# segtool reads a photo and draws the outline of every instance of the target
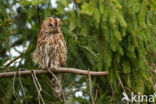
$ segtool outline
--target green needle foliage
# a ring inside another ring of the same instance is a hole
[[[10,66],[15,70],[22,68],[31,69],[39,68],[34,64],[31,57],[36,45],[37,35],[41,24],[44,19],[51,16],[60,18],[63,23],[62,31],[65,37],[68,49],[68,59],[67,63],[68,67],[80,68],[80,69],[96,71],[108,71],[109,75],[106,77],[92,77],[92,84],[93,97],[97,104],[120,104],[123,96],[122,92],[126,92],[129,96],[133,91],[135,94],[152,95],[156,90],[156,74],[154,73],[156,60],[156,4],[155,0],[56,0],[56,3],[46,0],[0,0],[0,65],[1,71],[7,71],[8,68],[4,68],[4,66],[9,60],[15,58],[11,51],[14,50],[23,56]],[[37,91],[31,77],[21,77],[21,79],[16,78],[15,80],[7,79],[0,79],[0,103],[5,104],[9,104],[26,103],[35,104],[39,102]],[[81,77],[76,75],[66,74],[64,82],[65,95],[66,99],[69,104],[82,104],[91,103],[88,81],[88,77]],[[42,96],[47,104],[54,103],[62,103],[59,99],[53,96],[48,77],[44,75],[38,77],[43,90]],[[83,94],[77,98],[76,94],[79,91]],[[22,83],[19,84],[20,79]],[[25,88],[23,90],[21,85]],[[26,51],[20,51],[24,49]]]

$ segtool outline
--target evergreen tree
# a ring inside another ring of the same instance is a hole
[[[63,26],[62,30],[66,40],[68,49],[68,59],[67,66],[86,70],[89,69],[93,71],[108,71],[109,75],[106,77],[92,77],[93,94],[93,98],[96,98],[96,104],[105,104],[109,103],[116,104],[120,103],[124,92],[129,95],[133,92],[136,94],[151,95],[156,91],[156,79],[154,71],[156,60],[156,4],[155,0],[81,0],[57,0],[54,5],[54,0],[50,1],[44,0],[1,0],[0,5],[0,72],[25,70],[26,69],[31,70],[39,67],[32,62],[32,53],[36,46],[37,35],[42,21],[47,17],[51,16],[60,18],[63,22]],[[38,103],[38,94],[31,76],[29,77],[22,77],[10,79],[11,78],[4,79],[0,79],[0,103],[7,104],[27,103],[34,104]],[[77,103],[80,104],[91,102],[88,79],[89,78],[70,74],[66,74],[63,88],[64,88],[66,100],[71,104]],[[42,95],[46,103],[62,102],[54,96],[53,96],[47,75],[40,75],[38,78],[43,90]],[[13,51],[18,52],[19,57],[15,62],[10,65],[6,66],[7,63],[18,56],[14,56]],[[78,92],[83,94],[81,96],[77,96]]]

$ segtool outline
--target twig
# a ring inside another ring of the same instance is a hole
[[[24,97],[24,99],[26,99],[25,92],[21,79],[20,74],[20,69],[18,70],[19,72],[19,80],[22,90]],[[27,104],[27,102],[25,103]]]
[[[98,90],[96,88],[96,94],[94,100],[96,102],[98,94]]]
[[[49,93],[42,89],[42,92],[49,96],[50,98],[51,95]],[[43,82],[47,84],[48,85],[49,85],[47,81],[43,80]],[[41,79],[40,76],[39,79]]]
[[[23,53],[16,57],[12,60],[10,60],[10,62],[5,65],[4,66],[4,67],[8,67],[9,66],[14,62],[23,56],[24,53],[25,55],[26,51],[27,53],[28,47]]]
[[[16,96],[15,87],[15,85],[16,73],[14,74],[13,83],[13,93],[15,98],[20,101],[20,100],[19,96]]]
[[[22,57],[23,54],[21,54],[12,60],[10,60],[10,62],[3,66],[7,67],[11,65],[11,64],[17,60]]]
[[[112,104],[112,103],[114,96],[114,92],[112,84],[111,85],[110,81],[107,82],[109,83],[112,93],[112,95],[110,100],[110,104]]]
[[[33,74],[32,73],[32,77],[36,88],[38,93],[38,98],[39,104],[40,104],[40,98],[39,93],[40,95],[39,89],[36,82]]]
[[[47,69],[50,70],[55,73],[69,73],[83,75],[88,76],[88,71],[84,70],[77,69],[73,68],[56,68],[55,70],[51,69]],[[3,78],[14,77],[14,75],[15,73],[18,77],[19,75],[19,73],[16,71],[12,71],[14,72],[4,72],[0,73],[0,78]],[[90,71],[89,74],[90,72],[90,76],[107,76],[108,74],[109,73],[105,71],[101,72],[96,72]],[[31,70],[27,70],[25,71],[21,71],[20,74],[20,76],[27,76],[32,74],[32,71]],[[35,70],[35,73],[38,74],[47,74],[48,72],[49,71],[45,70],[41,69],[43,70]]]
[[[119,81],[119,83],[125,93],[126,93],[125,87],[124,86],[120,78],[118,79]]]
[[[32,77],[36,88],[38,93],[38,97],[39,103],[40,104],[40,98],[42,100],[43,104],[45,104],[44,100],[41,94],[42,89],[37,77],[35,71],[33,69],[32,73],[33,71]]]
[[[34,76],[36,80],[37,84],[39,88],[40,93],[42,92],[40,91],[43,91],[41,86],[35,73],[35,71],[33,71]],[[43,99],[41,93],[40,96],[40,97],[43,103],[44,104],[45,103]]]
[[[52,87],[51,86],[47,81],[43,80],[43,82],[47,84],[51,89]],[[47,92],[43,90],[44,93],[50,97],[51,95]]]
[[[126,89],[125,88],[120,78],[118,78],[120,86],[122,87],[124,93],[127,95]],[[126,102],[126,104],[129,104],[129,102]]]
[[[90,50],[86,47],[78,45],[81,47],[87,50],[93,55],[96,57],[96,54]]]
[[[88,70],[88,76],[89,82],[90,94],[91,99],[92,103],[93,104],[95,104],[93,97],[92,90],[92,82],[89,69]]]

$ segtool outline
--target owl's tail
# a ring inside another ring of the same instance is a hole
[[[58,74],[52,74],[51,81],[53,85],[52,88],[53,86],[53,91],[55,96],[60,97],[61,97],[62,93],[63,95],[62,86],[62,76],[64,76],[60,73],[56,73]]]

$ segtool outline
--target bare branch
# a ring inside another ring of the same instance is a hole
[[[20,76],[19,78],[19,82],[21,86],[22,91],[24,98],[25,99],[26,99],[25,92],[21,79],[21,78]],[[18,70],[19,76],[21,75],[20,74],[21,70],[20,72],[21,69]],[[27,102],[26,100],[26,104],[29,104]]]
[[[15,58],[14,59],[9,61],[10,62],[3,66],[7,67],[11,65],[11,64],[17,60],[22,57],[22,54],[21,54]]]
[[[15,98],[20,101],[17,95],[16,96],[15,85],[16,73],[14,74],[13,83],[13,88],[12,86],[13,90],[13,93]]]
[[[38,97],[39,103],[40,104],[40,98],[42,102],[44,104],[45,104],[45,102],[41,94],[42,89],[37,77],[35,71],[33,69],[32,73],[33,71],[32,77],[36,88],[38,93]]]
[[[98,94],[98,90],[96,88],[96,94],[94,100],[96,102]]]
[[[95,102],[93,98],[92,89],[92,82],[89,69],[88,70],[88,75],[89,83],[90,95],[92,103],[93,104],[95,104]]]
[[[83,70],[72,68],[58,68],[54,69],[47,69],[50,70],[55,73],[68,73],[77,74],[81,75],[88,76],[88,71],[87,70]],[[17,71],[13,71],[15,72],[4,72],[0,73],[0,78],[3,78],[14,77],[15,73],[18,77],[19,76],[19,72]],[[108,74],[109,73],[105,71],[101,72],[95,72],[91,71],[89,72],[91,76],[107,76]],[[20,76],[30,76],[32,74],[32,70],[25,70],[27,71],[22,71],[20,72]],[[34,70],[36,74],[45,74],[50,73],[46,70],[42,70],[44,69],[40,70]]]

